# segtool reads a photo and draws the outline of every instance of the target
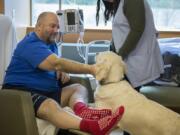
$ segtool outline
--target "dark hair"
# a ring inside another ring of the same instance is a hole
[[[106,26],[108,20],[115,15],[119,5],[120,1],[121,0],[115,0],[112,2],[110,2],[103,0],[102,1],[105,7],[104,14],[104,21]],[[99,23],[99,12],[101,4],[101,0],[97,0],[96,16],[96,23],[97,27]]]

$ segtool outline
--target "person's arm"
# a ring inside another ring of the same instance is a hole
[[[143,0],[125,0],[124,2],[124,6],[123,8],[125,16],[126,16],[129,23],[130,29],[130,31],[123,45],[120,49],[118,53],[120,55],[125,59],[129,54],[129,53],[135,49],[144,31],[145,27],[145,9]]]
[[[116,49],[115,48],[113,39],[112,38],[110,45],[110,51],[115,52],[116,52]]]
[[[84,64],[70,60],[63,58],[58,58],[57,55],[53,54],[52,54],[48,56],[45,60],[40,63],[38,67],[43,70],[56,71],[60,71],[68,73],[83,73],[95,75],[95,66],[93,65]]]

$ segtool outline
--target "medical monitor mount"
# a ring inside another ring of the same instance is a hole
[[[84,21],[83,10],[79,9],[68,9],[64,10],[58,10],[57,13],[58,17],[59,15],[60,21],[60,32],[65,34],[68,33],[77,33],[84,32]]]

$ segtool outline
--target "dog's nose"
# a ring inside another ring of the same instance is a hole
[[[97,57],[99,54],[99,52],[97,52],[96,55]]]

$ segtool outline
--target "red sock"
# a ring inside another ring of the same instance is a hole
[[[74,110],[75,114],[82,118],[86,119],[97,120],[98,120],[102,118],[112,114],[112,113],[110,109],[99,109],[101,110],[89,108],[85,103],[81,102],[77,102],[74,106]]]
[[[107,116],[97,121],[96,120],[82,119],[81,123],[80,124],[80,129],[83,131],[91,133],[93,135],[104,135],[109,133],[110,131],[117,123],[121,118],[124,112],[124,107],[122,106],[118,108],[116,112],[112,115],[111,116]]]

